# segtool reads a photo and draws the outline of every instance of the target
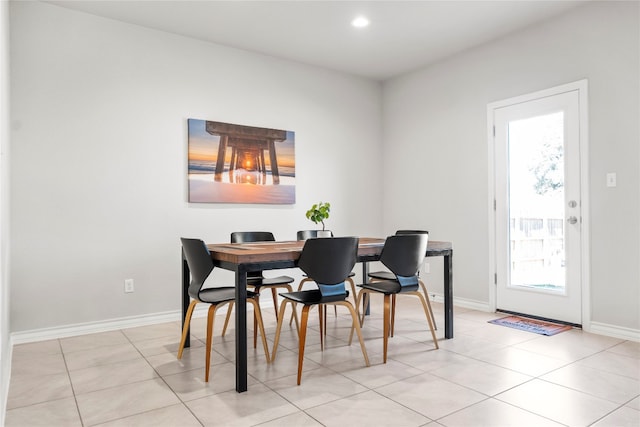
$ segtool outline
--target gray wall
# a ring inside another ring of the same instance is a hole
[[[294,239],[298,229],[318,228],[303,215],[313,202],[331,201],[333,214],[326,225],[338,234],[378,235],[382,221],[378,190],[381,184],[380,173],[361,173],[359,166],[367,164],[376,172],[381,158],[381,87],[376,82],[150,30],[37,2],[11,3],[12,139],[12,198],[11,330],[17,332],[174,311],[180,308],[180,236],[199,237],[207,241],[228,241],[231,230],[264,229],[273,231],[278,239]],[[296,132],[297,204],[284,206],[188,204],[186,190],[187,118],[196,118],[291,130]],[[229,284],[232,274],[216,269],[213,282]],[[136,289],[134,294],[123,294],[123,280],[133,277]]]
[[[456,56],[420,71],[385,82],[383,89],[384,121],[384,156],[387,167],[384,183],[384,229],[389,232],[401,224],[416,224],[432,231],[431,239],[453,240],[455,251],[454,273],[456,297],[470,304],[486,304],[489,300],[489,197],[491,193],[488,176],[487,104],[496,101],[583,79],[589,81],[589,160],[591,237],[591,308],[593,327],[627,328],[637,335],[640,328],[640,200],[639,63],[640,42],[638,2],[597,2],[582,6],[554,19]],[[606,188],[606,172],[617,172],[617,188]],[[432,290],[440,292],[440,275],[432,269]],[[406,200],[413,201],[408,210]]]

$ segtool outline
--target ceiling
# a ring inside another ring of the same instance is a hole
[[[299,1],[267,1],[115,0],[52,0],[47,2],[56,5],[125,22],[275,57],[340,71],[377,80],[383,80],[412,71],[567,11],[585,1],[526,1],[522,0],[502,1]],[[365,15],[370,21],[369,27],[358,29],[349,24],[357,15]]]

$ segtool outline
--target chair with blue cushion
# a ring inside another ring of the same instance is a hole
[[[387,350],[391,324],[391,297],[398,295],[410,295],[418,297],[423,307],[436,349],[439,348],[429,307],[420,288],[418,273],[420,267],[425,257],[428,241],[428,234],[402,234],[387,237],[380,256],[380,260],[395,276],[394,280],[379,280],[359,285],[361,289],[358,295],[356,306],[358,307],[362,301],[363,296],[378,293],[384,295],[383,329],[383,362],[387,362]],[[364,314],[361,321],[363,322]]]
[[[318,236],[322,232],[318,230],[302,230],[297,232],[297,240],[306,240],[310,238],[327,237],[335,237],[331,231],[326,231],[327,236]],[[349,283],[353,293],[354,300],[355,302],[356,293],[355,284],[352,278],[356,275],[351,271],[347,279]],[[304,283],[309,282],[313,282],[313,280],[306,275],[301,281],[298,287],[298,291],[302,290]]]
[[[233,303],[235,299],[235,287],[215,287],[205,288],[204,283],[214,268],[213,260],[204,242],[198,239],[181,238],[183,254],[189,268],[191,277],[188,292],[192,300],[189,305],[185,318],[182,335],[177,357],[181,360],[189,329],[192,315],[195,308],[198,303],[210,304],[207,320],[205,382],[209,382],[211,347],[213,342],[212,335],[216,310],[223,305]],[[268,363],[270,362],[269,353],[259,303],[259,293],[247,291],[247,303],[253,304],[254,312],[254,322],[259,328],[261,334],[264,351]]]
[[[356,330],[360,343],[366,366],[370,365],[361,331],[357,314],[352,304],[348,299],[349,294],[346,289],[345,284],[357,260],[358,244],[358,237],[336,237],[332,238],[313,238],[305,241],[297,266],[318,285],[318,289],[279,294],[284,298],[280,306],[272,356],[272,360],[275,359],[279,342],[282,325],[287,304],[291,304],[295,308],[296,304],[303,304],[300,322],[297,384],[300,385],[302,372],[309,311],[314,306],[331,305],[347,307],[352,317],[352,327],[351,331]],[[323,329],[322,310],[320,310],[320,328]]]
[[[387,280],[396,280],[395,275],[389,271],[378,271],[367,274],[370,281]],[[419,283],[425,296],[426,300],[434,327],[437,331],[437,325],[430,301],[428,292],[423,280],[419,276]],[[395,307],[395,295],[393,295],[391,302],[391,325],[390,336],[393,337],[394,331]],[[429,232],[425,230],[397,230],[395,234],[397,235],[410,234],[429,234]],[[365,305],[367,304],[365,300]]]
[[[297,232],[297,241],[306,240],[310,238],[327,237],[334,237],[333,232],[329,230],[302,230]],[[349,282],[351,289],[353,293],[354,302],[357,295],[355,284],[353,280],[355,273],[351,272],[347,278],[347,282]],[[314,281],[305,275],[298,285],[298,291],[302,290],[305,283]],[[290,326],[294,318],[294,314],[293,312],[289,322]],[[338,309],[334,307],[335,311]],[[326,333],[326,327],[325,329],[325,335]],[[326,309],[325,312],[326,315]]]

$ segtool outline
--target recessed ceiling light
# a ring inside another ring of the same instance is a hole
[[[370,22],[369,21],[366,17],[362,16],[358,16],[351,22],[352,26],[356,27],[357,28],[363,28],[368,26]]]

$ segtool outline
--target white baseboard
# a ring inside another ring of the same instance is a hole
[[[591,321],[583,323],[583,330],[586,332],[622,339],[631,341],[640,342],[640,330]],[[489,304],[481,301],[471,300],[454,297],[454,306],[485,312],[493,312]],[[442,295],[436,294],[430,294],[431,300],[440,303],[444,303],[444,299]]]
[[[93,333],[97,333],[148,325],[180,320],[180,311],[172,311],[168,312],[112,319],[101,321],[76,324],[58,327],[46,328],[21,332],[15,332],[11,334],[13,345],[75,336]]]
[[[454,306],[456,306],[468,309],[480,311],[485,312],[492,312],[495,311],[491,309],[490,305],[486,302],[474,300],[458,298],[454,298]]]
[[[105,332],[136,327],[176,321],[180,321],[182,315],[180,310],[166,312],[126,317],[101,321],[69,325],[58,327],[46,328],[21,332],[15,332],[11,334],[11,346],[19,344],[63,338],[87,334]],[[199,304],[194,311],[193,318],[204,317],[207,315],[208,305],[203,304]],[[247,306],[247,312],[251,314],[253,310],[251,306]],[[226,309],[222,309],[226,314]]]
[[[0,369],[7,375],[0,375],[0,385],[2,388],[2,392],[0,395],[2,398],[2,402],[0,402],[0,426],[5,426],[5,421],[7,405],[8,401],[9,389],[11,378],[12,359],[13,345],[10,337],[9,337],[8,360],[1,362],[5,366],[0,366]]]
[[[640,342],[640,330],[612,325],[592,321],[589,325],[587,332],[602,335],[638,342]]]
[[[10,346],[12,350],[14,345],[63,338],[87,334],[104,332],[181,320],[181,310],[175,310],[167,312],[128,317],[56,327],[11,333]],[[627,340],[640,342],[640,330],[594,322],[590,322],[588,328],[585,326],[584,330],[588,332]],[[493,311],[488,303],[481,301],[459,298],[454,298],[454,306],[478,311],[489,312]],[[207,316],[207,305],[202,304],[196,307],[193,317],[198,318]],[[436,294],[430,294],[431,300],[440,303],[444,303],[443,295]],[[261,308],[273,308],[270,300],[261,302]],[[251,312],[252,308],[248,305],[247,312]]]
[[[492,312],[490,305],[486,302],[474,300],[460,298],[454,297],[453,305],[458,307],[480,311],[487,312]],[[430,297],[431,301],[432,301],[444,304],[444,299],[443,295],[429,293]]]

